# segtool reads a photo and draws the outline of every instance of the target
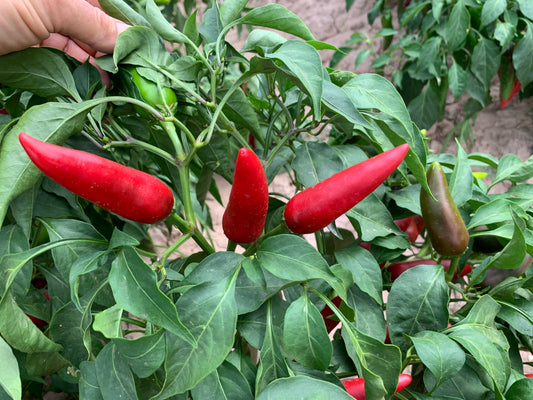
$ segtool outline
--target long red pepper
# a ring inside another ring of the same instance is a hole
[[[312,233],[324,228],[353,207],[371,193],[401,164],[409,149],[409,144],[403,144],[346,169],[298,193],[287,203],[284,213],[286,225],[295,233],[300,234]]]
[[[149,174],[83,151],[67,148],[40,141],[22,132],[19,136],[19,140],[28,155],[35,165],[47,176],[73,193],[90,201],[105,209],[130,220],[149,224],[164,220],[171,212],[174,205],[174,197],[172,191],[160,180]]]
[[[251,149],[243,148],[239,150],[235,169],[233,182],[227,206],[224,213],[222,223],[224,232],[227,238],[236,243],[250,243],[256,241],[261,235],[263,231],[266,219],[268,208],[268,182],[262,165],[256,154]]]
[[[357,400],[365,400],[366,397],[364,383],[364,378],[359,377],[346,380],[342,382],[346,389],[348,393]],[[412,381],[412,377],[407,374],[400,374],[397,387],[396,392],[398,392],[402,390],[409,385]]]

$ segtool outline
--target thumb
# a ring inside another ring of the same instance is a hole
[[[126,24],[108,15],[99,8],[92,5],[84,0],[48,0],[46,9],[49,31],[63,34],[86,44],[95,50],[106,53],[112,53],[114,49],[118,35],[129,26]]]

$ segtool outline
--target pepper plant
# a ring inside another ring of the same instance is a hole
[[[0,399],[42,398],[47,391],[64,392],[77,399],[354,399],[402,399],[451,398],[472,400],[491,398],[518,399],[533,393],[533,381],[525,377],[520,351],[531,353],[533,346],[532,278],[528,269],[533,252],[532,159],[523,161],[511,153],[499,159],[486,154],[467,154],[459,144],[457,154],[433,154],[394,84],[376,73],[356,74],[323,66],[321,51],[335,46],[318,41],[297,15],[275,3],[249,9],[245,0],[213,2],[183,17],[175,2],[101,0],[104,10],[132,25],[120,35],[114,53],[95,60],[101,70],[49,48],[31,48],[0,57],[1,112],[0,185]],[[466,250],[457,255],[433,247],[435,223],[421,207],[421,199],[433,199],[426,171],[434,161],[441,165],[447,185],[435,189],[455,212],[438,231],[445,238],[447,227],[463,224],[468,231]],[[209,198],[227,207],[229,201],[219,189],[223,179],[232,185],[231,203],[219,233],[223,217],[211,212]],[[172,192],[172,209],[167,208],[168,190],[155,191],[131,178],[143,171]],[[264,180],[286,179],[291,185],[290,195],[269,191],[267,203]],[[242,48],[236,48],[226,36],[233,28],[249,32]],[[69,149],[83,152],[83,158],[43,157]],[[227,248],[216,248],[212,236],[228,234]],[[167,245],[153,239],[159,230],[175,240]],[[145,205],[131,215],[137,197],[160,213]],[[345,186],[356,192],[346,209]],[[110,86],[102,86],[101,71],[109,75]],[[388,267],[414,261],[401,271]],[[51,152],[43,141],[63,148]],[[77,161],[91,159],[91,170]]]
[[[502,108],[517,94],[522,98],[530,97],[532,93],[533,72],[531,65],[533,58],[533,4],[527,0],[456,0],[452,1],[436,0],[376,0],[368,15],[370,25],[381,23],[381,27],[372,38],[364,31],[354,33],[333,57],[330,65],[335,66],[350,52],[357,52],[354,69],[366,60],[377,73],[391,77],[407,105],[414,122],[422,129],[428,129],[444,117],[447,102],[464,101],[463,118],[457,122],[450,136],[460,137],[464,143],[473,140],[472,126],[479,112],[497,100]],[[499,98],[494,100],[489,90],[495,79],[499,80]],[[346,9],[350,8],[354,1],[346,0]]]

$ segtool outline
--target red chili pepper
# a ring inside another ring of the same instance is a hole
[[[222,223],[224,232],[227,238],[236,243],[251,243],[258,239],[261,235],[263,231],[266,219],[268,208],[268,182],[262,165],[256,154],[252,150],[245,148],[241,148],[238,153],[233,182],[227,206],[224,213]]]
[[[528,378],[533,378],[533,374],[525,374],[524,376]]]
[[[360,377],[351,379],[342,382],[347,392],[357,400],[365,400],[366,397],[365,393],[364,382],[364,378]],[[396,392],[398,392],[402,390],[410,384],[412,380],[411,376],[407,374],[400,374],[397,387]]]
[[[420,232],[424,227],[424,223],[422,217],[418,215],[415,215],[394,221],[400,229],[407,234],[410,242],[413,243],[416,241]]]
[[[327,331],[329,334],[339,323],[339,321],[328,318],[329,317],[335,314],[327,304],[322,310],[321,313],[325,323]],[[337,296],[332,299],[332,301],[336,307],[339,307],[342,301],[343,300],[339,297]]]
[[[90,201],[105,209],[130,220],[150,224],[163,220],[171,213],[174,203],[173,193],[162,181],[146,173],[89,153],[43,142],[24,133],[20,133],[19,140],[32,161],[42,172],[56,182],[77,195]]]
[[[0,109],[0,114],[8,115],[8,111],[5,109]]]
[[[513,86],[509,95],[507,99],[500,98],[500,104],[502,110],[507,104],[515,95],[519,93],[521,89],[521,84],[517,77],[513,84]]]
[[[419,259],[410,261],[393,263],[388,266],[387,269],[390,273],[391,277],[391,282],[393,282],[405,271],[418,265],[437,265],[436,261],[429,259]],[[472,271],[471,265],[466,264],[460,273],[460,277],[463,277]],[[450,268],[450,260],[442,260],[441,263],[446,271]],[[457,270],[452,279],[452,280],[456,281],[458,277]]]
[[[312,233],[324,228],[353,207],[371,193],[401,164],[409,149],[409,144],[404,144],[380,154],[342,171],[298,193],[287,203],[284,213],[286,224],[294,233],[301,234]]]

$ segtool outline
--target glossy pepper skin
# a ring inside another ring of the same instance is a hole
[[[177,98],[175,93],[170,87],[162,87],[160,91],[157,84],[141,76],[135,67],[128,67],[127,69],[132,77],[132,81],[137,87],[141,96],[146,103],[155,107],[161,107],[166,104],[169,106],[177,102]]]
[[[298,234],[312,233],[324,228],[353,207],[371,193],[401,164],[409,149],[409,144],[403,144],[346,169],[298,193],[290,199],[285,208],[284,213],[285,221],[290,230]]]
[[[404,272],[418,265],[437,265],[436,261],[429,259],[419,259],[415,260],[393,263],[386,268],[390,273],[391,282],[393,282]],[[466,264],[459,274],[455,271],[452,281],[458,280],[458,276],[463,277],[472,271],[472,267],[470,265]],[[441,264],[446,272],[449,268],[451,263],[450,260],[442,260]]]
[[[435,198],[434,200],[427,191],[422,190],[420,196],[420,204],[425,225],[427,231],[433,247],[437,253],[446,256],[456,256],[461,254],[466,250],[469,240],[469,234],[464,222],[450,193],[447,181],[445,175],[439,162],[434,162],[430,165],[427,175],[427,183]]]
[[[364,382],[364,378],[359,377],[357,378],[349,379],[342,382],[344,386],[348,393],[357,400],[365,400],[366,397],[365,392]],[[411,375],[405,374],[400,374],[397,387],[396,392],[398,392],[402,390],[409,385],[412,381]]]
[[[241,148],[238,153],[232,186],[227,206],[223,215],[222,223],[224,232],[227,238],[236,243],[251,243],[257,240],[262,234],[265,224],[268,208],[268,184],[265,172],[259,159],[255,153],[251,150],[246,148]]]
[[[147,173],[131,168],[87,152],[67,148],[43,142],[24,133],[20,133],[19,140],[28,155],[35,165],[47,176],[70,191],[96,204],[102,208],[133,221],[150,224],[163,220],[171,213],[174,205],[174,197],[172,191],[163,182]]]

